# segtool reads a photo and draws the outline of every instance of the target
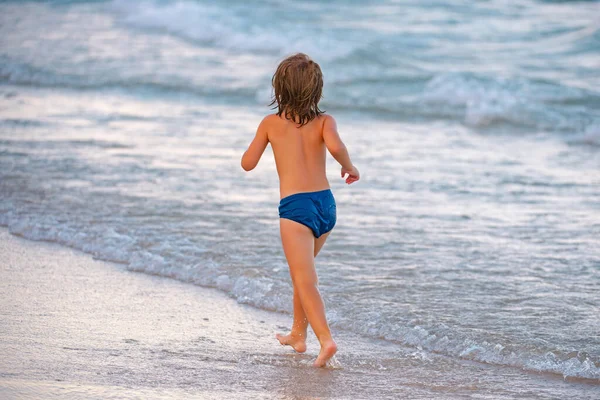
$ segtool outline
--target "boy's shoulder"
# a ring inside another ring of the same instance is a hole
[[[337,123],[335,119],[332,115],[328,114],[322,114],[323,121],[322,125],[324,130],[325,128],[337,130]]]
[[[274,122],[275,124],[279,118],[280,117],[276,114],[269,114],[265,116],[264,116],[259,124],[259,130],[266,130],[269,126],[273,126]]]
[[[330,114],[323,113],[320,117],[323,118],[324,123],[335,123],[336,121],[334,117]]]
[[[271,114],[269,114],[265,116],[262,120],[260,124],[265,126],[274,124],[275,123],[280,122],[281,118],[275,113]]]
[[[279,120],[280,118],[280,116],[276,113],[272,113],[267,115],[262,119],[265,120]]]

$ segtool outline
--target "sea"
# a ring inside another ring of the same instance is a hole
[[[331,329],[453,358],[600,385],[600,3],[596,1],[410,0],[351,1],[219,0],[82,1],[0,1],[0,225],[25,238],[62,244],[136,271],[221,290],[240,303],[275,312],[292,313],[292,287],[279,236],[277,175],[270,146],[255,170],[245,173],[239,163],[262,118],[271,112],[271,77],[281,59],[302,51],[319,63],[324,75],[324,95],[320,107],[337,119],[339,131],[362,178],[347,186],[333,157],[328,157],[327,174],[338,206],[338,223],[315,263]]]

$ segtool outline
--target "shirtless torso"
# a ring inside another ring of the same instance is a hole
[[[242,167],[247,171],[254,169],[269,142],[272,146],[280,182],[280,199],[298,192],[309,192],[323,190],[330,188],[326,175],[326,150],[342,165],[341,173],[342,178],[347,174],[346,183],[351,184],[359,179],[358,172],[351,162],[347,150],[338,133],[335,119],[329,115],[320,115],[300,128],[296,123],[276,114],[272,114],[265,117],[260,124],[255,137],[242,159]]]
[[[272,147],[280,182],[280,198],[299,192],[310,192],[328,189],[330,186],[326,176],[326,146],[323,137],[323,129],[327,116],[321,115],[302,127],[290,121],[276,115],[268,116],[268,139]]]

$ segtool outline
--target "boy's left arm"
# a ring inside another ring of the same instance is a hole
[[[259,161],[266,148],[267,144],[269,143],[267,131],[267,116],[260,123],[255,136],[253,140],[246,151],[243,155],[241,160],[241,164],[242,168],[246,171],[250,171],[255,168]]]

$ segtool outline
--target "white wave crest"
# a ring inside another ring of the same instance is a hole
[[[260,18],[248,20],[247,15],[239,16],[254,11],[251,7],[231,9],[216,5],[185,1],[162,3],[151,1],[114,1],[111,6],[121,17],[123,22],[132,27],[166,32],[179,37],[230,51],[272,55],[280,57],[295,52],[305,52],[318,60],[331,60],[348,55],[360,45],[342,40],[333,40],[331,35],[323,35],[321,29],[298,21],[293,24],[288,24],[275,18],[268,18],[268,14]]]

